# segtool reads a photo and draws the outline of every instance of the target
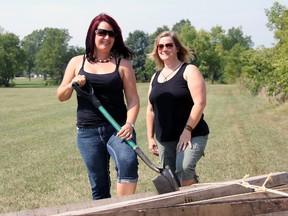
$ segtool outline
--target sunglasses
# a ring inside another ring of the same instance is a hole
[[[159,51],[162,51],[164,48],[165,46],[167,49],[171,49],[175,46],[174,45],[173,43],[168,43],[164,44],[158,44],[157,47]]]
[[[117,34],[113,31],[111,30],[100,29],[96,29],[95,31],[96,35],[102,37],[106,37],[108,34],[108,36],[113,38],[116,37]]]

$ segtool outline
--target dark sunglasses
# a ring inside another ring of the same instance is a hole
[[[108,34],[108,36],[113,38],[116,37],[117,34],[113,31],[111,30],[100,29],[96,29],[95,32],[97,36],[106,37]]]
[[[173,43],[169,43],[165,44],[158,44],[157,47],[159,51],[162,51],[164,48],[165,46],[167,49],[171,49],[175,46],[174,45]]]

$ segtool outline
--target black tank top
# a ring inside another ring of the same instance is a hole
[[[84,58],[82,66],[79,72],[80,75],[85,75],[86,79],[89,80],[94,89],[94,93],[100,102],[107,111],[119,124],[126,121],[127,113],[127,109],[124,100],[123,85],[122,80],[119,73],[119,67],[121,59],[120,57],[117,62],[117,59],[115,58],[116,63],[116,67],[114,72],[105,74],[92,74],[85,71],[83,67],[84,65],[85,58]],[[98,109],[88,100],[82,97],[77,95],[77,100],[78,104],[77,111],[77,127],[96,127],[105,125],[110,124]]]
[[[156,72],[155,76],[152,82],[152,89],[149,98],[151,104],[152,104],[155,115],[154,120],[155,133],[157,140],[162,141],[174,141],[178,140],[185,126],[194,103],[187,85],[187,81],[183,78],[183,74],[188,63],[184,63],[176,74],[169,80],[163,83],[159,83],[158,80],[161,71]],[[194,129],[192,133],[192,137],[203,136],[209,134],[209,129],[207,124],[204,120],[204,113],[199,122]]]

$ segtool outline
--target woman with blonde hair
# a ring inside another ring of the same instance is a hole
[[[156,62],[157,72],[152,76],[148,96],[148,104],[146,114],[147,134],[150,152],[160,157],[160,161],[163,167],[168,165],[180,182],[181,186],[187,186],[198,182],[198,177],[196,173],[196,164],[203,155],[208,140],[209,128],[204,119],[204,109],[206,105],[206,88],[205,81],[198,68],[189,63],[192,56],[189,51],[181,42],[176,32],[164,31],[156,38],[150,58]]]

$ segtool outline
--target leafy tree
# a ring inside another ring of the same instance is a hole
[[[48,56],[53,58],[50,59],[51,64],[50,65],[51,67],[58,62],[58,65],[63,65],[63,69],[61,66],[54,72],[53,78],[57,84],[62,80],[64,73],[64,67],[72,57],[80,54],[84,54],[85,52],[84,48],[72,46],[68,47],[67,41],[71,38],[66,30],[57,29],[53,29],[45,28],[47,29],[33,31],[32,33],[24,37],[22,41],[22,46],[25,51],[27,58],[27,62],[26,69],[28,77],[30,78],[32,73],[39,74],[44,74],[38,69],[42,67],[41,63],[37,68],[36,66],[36,58],[38,55],[38,64],[40,60],[41,55],[46,52],[50,52],[49,49],[45,51],[41,48],[49,48],[49,44],[56,38],[56,45],[59,49],[57,49],[58,55],[55,50],[52,52],[54,56]],[[61,57],[57,59],[57,55]],[[53,71],[52,69],[48,71]],[[59,48],[62,47],[62,50]],[[47,73],[51,76],[51,74]]]
[[[223,28],[215,27],[212,32],[214,36],[214,41],[221,41],[221,49],[218,49],[220,55],[222,60],[220,64],[222,69],[221,76],[221,80],[225,83],[235,83],[241,76],[241,72],[243,64],[240,61],[241,53],[247,50],[252,48],[253,44],[250,36],[244,36],[243,32],[241,27],[228,29],[227,33],[224,35],[221,34],[224,33]],[[220,46],[217,47],[220,48]]]
[[[148,58],[146,58],[145,67],[145,74],[147,77],[147,79],[145,80],[150,81],[153,75],[156,71],[156,63]]]
[[[275,2],[273,6],[269,10],[265,10],[268,20],[267,26],[269,30],[274,31],[274,37],[278,43],[272,48],[261,47],[255,50],[248,50],[242,53],[241,61],[243,66],[241,78],[242,84],[246,86],[253,94],[257,94],[261,91],[265,92],[269,96],[275,97],[279,101],[283,102],[287,99],[288,95],[288,56],[288,12],[285,6],[280,5],[278,2]]]
[[[4,84],[7,88],[9,86],[10,82],[21,69],[21,65],[22,66],[25,59],[24,53],[20,46],[20,42],[19,37],[12,33],[0,33],[0,80],[1,78],[0,84]]]
[[[252,48],[254,44],[253,43],[251,39],[251,36],[244,36],[242,29],[242,27],[234,28],[234,27],[230,29],[229,28],[227,34],[223,42],[223,47],[224,49],[229,51],[230,50],[237,44],[247,49]]]
[[[170,31],[169,27],[165,25],[161,27],[158,27],[156,30],[156,31],[148,36],[149,38],[149,45],[151,45],[150,50],[149,48],[149,52],[152,51],[152,50],[155,40],[159,34],[165,31]]]
[[[196,42],[195,41],[197,37],[197,32],[195,28],[196,27],[191,26],[190,23],[186,22],[181,26],[181,29],[180,29],[178,24],[178,27],[180,31],[178,34],[182,43],[193,53],[195,53]]]
[[[225,34],[226,31],[222,28],[222,26],[217,25],[211,28],[211,30],[210,35],[211,33],[211,43],[214,44],[222,44],[222,46],[227,37]]]
[[[240,60],[243,66],[241,72],[241,82],[253,95],[257,95],[261,90],[263,90],[269,81],[269,77],[273,71],[274,70],[270,60],[273,55],[273,49],[269,49],[264,47],[260,47],[255,50],[251,49],[242,52],[241,58]]]
[[[67,62],[65,60],[66,55],[68,46],[68,42],[71,38],[68,33],[67,29],[48,28],[44,28],[44,33],[43,42],[39,51],[36,55],[35,62],[35,70],[44,76],[45,81],[48,75],[53,79],[58,79],[61,72],[59,71],[63,71],[65,67]]]
[[[33,72],[35,72],[37,71],[34,71],[35,63],[36,56],[40,49],[43,43],[45,32],[46,31],[40,30],[35,30],[30,34],[24,37],[22,41],[22,47],[26,55],[27,59],[25,70],[26,70],[28,78],[30,79]]]
[[[240,76],[241,76],[242,66],[240,59],[242,54],[246,49],[239,44],[237,44],[232,47],[232,48],[227,54],[225,57],[225,62],[223,78],[225,83],[235,83]]]
[[[209,58],[211,49],[211,45],[210,41],[211,39],[210,35],[207,31],[203,30],[201,30],[197,32],[194,27],[187,30],[185,25],[181,32],[180,37],[185,46],[189,48],[191,52],[195,55],[195,59],[194,64],[199,67],[199,68],[204,76],[207,77],[209,72]]]
[[[281,101],[285,101],[288,97],[288,11],[285,6],[281,5],[276,1],[273,6],[269,10],[265,10],[268,20],[267,26],[269,30],[274,31],[274,37],[277,41],[277,43],[273,49],[274,53],[272,57],[274,70],[269,79],[269,84],[267,87],[267,91],[268,95],[273,95]]]
[[[271,10],[265,9],[265,12],[268,19],[268,21],[267,26],[270,31],[274,31],[274,38],[279,42],[279,46],[280,45],[284,43],[286,44],[288,40],[288,12],[287,8],[283,5],[281,5],[277,2],[275,2],[273,6],[269,9]]]
[[[197,31],[194,27],[189,25],[189,23],[186,23],[182,26],[180,34],[180,38],[183,43],[191,52],[194,57],[192,60],[195,65],[198,66],[201,72],[205,78],[209,78],[213,82],[214,82],[219,73],[220,69],[220,63],[219,54],[215,50],[220,50],[217,44],[212,42],[212,38],[210,33],[204,30]]]
[[[225,30],[220,26],[216,26],[211,28],[210,35],[210,39],[211,47],[214,53],[211,57],[211,65],[209,73],[211,82],[213,83],[216,81],[220,82],[218,83],[223,83],[223,70],[225,63],[224,64],[225,51],[223,47],[223,40],[224,42],[226,37],[225,32]]]
[[[69,46],[65,56],[63,60],[66,66],[68,64],[69,60],[73,57],[78,55],[85,54],[85,49],[81,47],[75,46]],[[64,69],[59,71],[58,71],[56,75],[55,82],[60,84],[60,83],[63,78],[65,70]]]
[[[149,44],[148,34],[143,32],[144,31],[137,30],[132,33],[129,33],[128,37],[125,42],[128,47],[134,52],[136,56],[135,57],[132,61],[133,67],[135,69],[137,80],[145,80],[148,78],[147,77],[144,72],[145,72],[145,68],[144,68],[146,56],[145,49]]]
[[[212,35],[209,32],[202,30],[198,32],[196,42],[197,42],[198,50],[196,54],[199,59],[198,61],[199,63],[199,67],[200,71],[202,71],[204,77],[208,78],[213,84],[216,80],[218,80],[221,75],[221,66],[222,56],[221,56],[223,52],[222,45],[213,41]]]
[[[284,102],[288,97],[288,44],[287,42],[285,46],[284,43],[282,46],[275,48],[275,51],[274,60],[272,64],[275,69],[273,74],[270,78],[270,85],[268,89],[267,90],[268,94],[271,95],[276,96],[276,97],[279,101]]]
[[[173,25],[172,30],[173,31],[179,34],[180,34],[181,31],[183,26],[185,25],[188,26],[192,27],[191,24],[191,23],[188,19],[184,20],[186,19],[183,19],[181,20],[175,24]]]

